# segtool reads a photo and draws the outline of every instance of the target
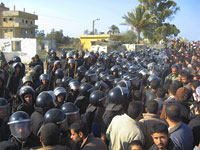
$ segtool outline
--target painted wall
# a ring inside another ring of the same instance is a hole
[[[92,42],[105,40],[108,41],[111,39],[119,39],[122,37],[119,35],[110,35],[105,34],[101,35],[79,35],[79,36],[81,43],[82,47],[83,45],[83,50],[85,50],[90,51],[92,44]]]
[[[14,56],[20,56],[21,59],[23,63],[28,63],[30,62],[32,57],[36,55],[38,51],[38,46],[37,41],[36,39],[22,38],[14,38],[10,39],[0,39],[0,50],[3,50],[4,53],[7,61],[9,61]],[[20,46],[21,51],[15,51],[15,47],[17,49],[19,49]]]

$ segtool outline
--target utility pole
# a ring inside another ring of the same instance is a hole
[[[93,21],[93,25],[92,30],[93,28],[92,32],[94,36],[94,29],[95,31],[94,25],[95,27],[95,21],[100,20],[100,18],[95,19]]]

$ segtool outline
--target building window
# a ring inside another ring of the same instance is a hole
[[[7,29],[3,29],[4,33],[7,33],[9,31]]]
[[[24,23],[24,20],[22,18],[22,23]]]
[[[7,18],[3,18],[3,22],[7,22]]]
[[[9,21],[13,21],[13,18],[9,18]]]
[[[31,20],[30,22],[31,26],[33,23]]]
[[[28,20],[26,20],[26,24],[28,24]]]
[[[10,32],[13,32],[13,29],[10,29]]]
[[[12,41],[12,51],[21,51],[21,41]]]

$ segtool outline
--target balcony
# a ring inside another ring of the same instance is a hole
[[[3,22],[2,27],[5,28],[14,28],[12,27],[17,28],[33,28],[37,29],[38,27],[38,25],[27,24],[15,22]]]

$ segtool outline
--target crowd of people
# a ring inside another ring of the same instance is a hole
[[[49,150],[142,150],[192,150],[200,145],[200,44],[197,42],[192,44],[189,48],[182,46],[178,49],[172,49],[158,50],[149,48],[139,51],[125,51],[121,52],[115,51],[108,53],[91,52],[87,53],[78,50],[63,52],[59,58],[55,50],[50,50],[44,63],[37,54],[32,58],[28,68],[22,63],[20,57],[16,56],[8,62],[4,62],[0,71],[0,150],[24,150],[28,149]]]

